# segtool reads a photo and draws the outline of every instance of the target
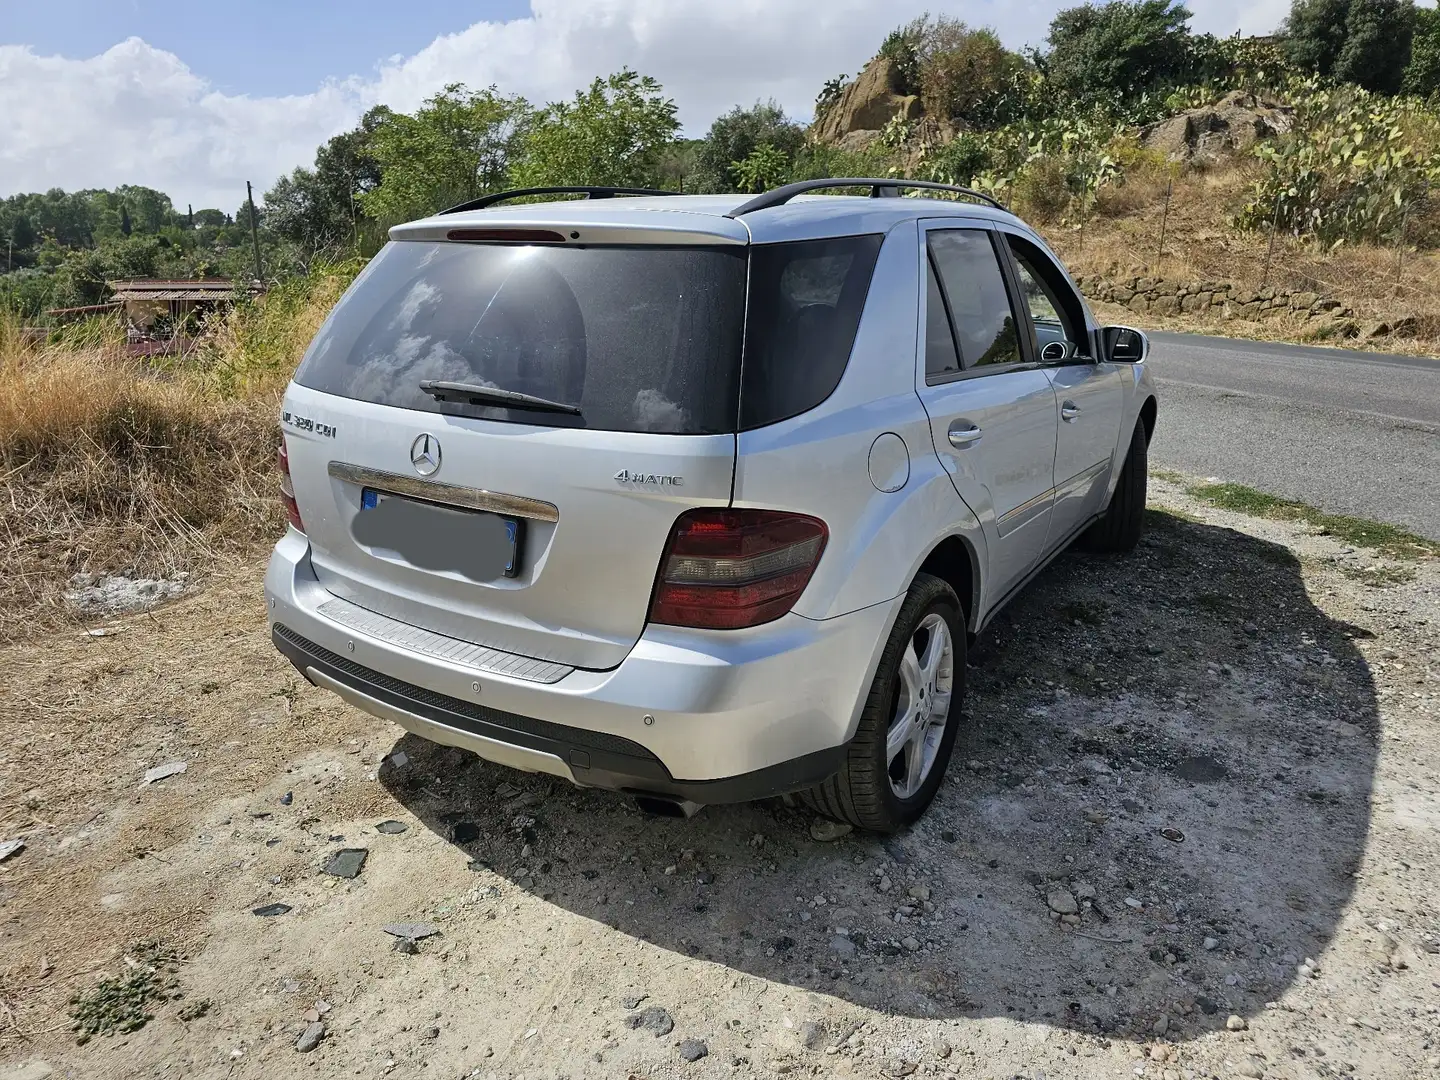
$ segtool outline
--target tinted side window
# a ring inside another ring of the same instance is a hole
[[[932,261],[927,259],[926,342],[926,381],[933,382],[960,371],[960,364],[947,310]]]
[[[882,239],[878,234],[822,240],[754,246],[751,250],[750,282],[741,383],[740,428],[751,429],[798,415],[825,400],[837,386],[848,362]]]
[[[988,230],[932,230],[927,241],[950,312],[962,364],[966,370],[985,365],[1021,363],[1017,324],[995,249]]]
[[[1060,271],[1043,251],[1019,237],[1009,236],[1008,240],[1015,262],[1025,302],[1029,309],[1039,344],[1042,348],[1048,341],[1067,341],[1075,351],[1086,352],[1083,313],[1076,297]]]

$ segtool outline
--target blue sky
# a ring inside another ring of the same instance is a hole
[[[452,0],[252,0],[236,5],[199,0],[0,0],[0,43],[30,45],[39,53],[81,57],[94,55],[133,35],[183,58],[190,68],[222,92],[234,94],[297,94],[313,90],[319,81],[371,72],[382,57],[415,54],[440,35],[461,31],[480,20],[511,20],[529,13],[529,4],[520,0],[487,0],[481,3],[458,3]]]
[[[659,79],[676,102],[687,134],[702,135],[713,119],[734,105],[774,98],[796,119],[809,121],[815,95],[825,79],[860,68],[890,29],[929,10],[995,29],[1010,47],[1041,43],[1054,12],[1076,0],[912,0],[882,5],[870,0],[439,0],[251,0],[241,5],[188,0],[0,0],[0,197],[19,191],[143,184],[168,192],[178,205],[238,207],[248,179],[263,193],[281,174],[312,161],[316,145],[353,125],[364,110],[378,102],[408,112],[449,82],[498,86],[538,103],[567,97],[591,80],[628,66]],[[1192,0],[1193,29],[1221,33],[1272,31],[1290,5],[1288,0]]]

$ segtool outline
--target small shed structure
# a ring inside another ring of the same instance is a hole
[[[127,322],[143,332],[149,330],[161,315],[168,315],[170,327],[180,327],[191,313],[202,315],[231,304],[237,294],[259,295],[264,287],[257,282],[238,283],[228,278],[212,278],[198,279],[124,279],[106,282],[113,294],[113,299],[123,310]]]

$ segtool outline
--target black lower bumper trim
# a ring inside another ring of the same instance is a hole
[[[577,784],[639,795],[658,795],[705,804],[740,803],[778,796],[813,786],[838,771],[847,749],[843,744],[735,777],[698,781],[675,780],[657,757],[638,743],[607,733],[586,730],[514,714],[443,695],[370,669],[320,646],[278,622],[272,626],[272,642],[303,675],[308,667],[403,711],[462,732],[552,754],[568,764]]]

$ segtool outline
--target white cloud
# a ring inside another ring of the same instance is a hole
[[[538,102],[567,96],[594,77],[628,66],[659,78],[678,103],[687,130],[697,134],[730,105],[774,97],[795,117],[808,119],[814,95],[826,78],[856,70],[907,11],[863,0],[727,0],[533,0],[530,16],[506,22],[483,22],[437,39],[413,56],[385,59],[369,74],[324,83],[311,93],[281,97],[218,94],[179,57],[133,37],[88,60],[38,55],[25,46],[0,45],[0,196],[22,191],[143,184],[167,191],[177,202],[232,210],[242,202],[246,178],[263,192],[277,176],[311,160],[317,144],[352,125],[364,109],[379,102],[407,111],[448,82],[498,86]],[[1039,44],[1060,0],[951,0],[927,5],[979,25],[994,25],[1008,45]],[[1223,34],[1272,30],[1289,6],[1287,0],[1194,0],[1194,28]]]

